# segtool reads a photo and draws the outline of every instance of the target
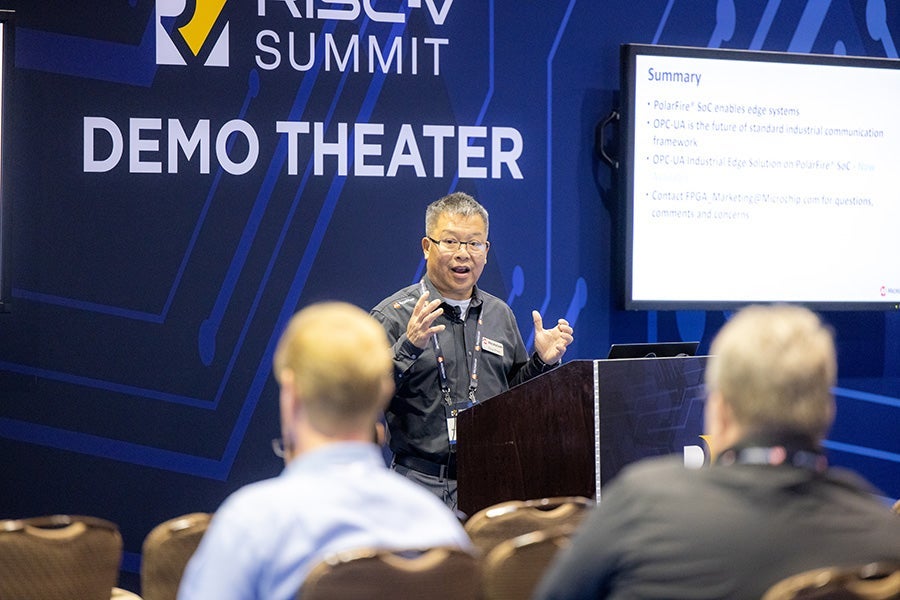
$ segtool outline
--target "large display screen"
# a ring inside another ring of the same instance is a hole
[[[822,309],[897,309],[900,304],[900,99],[900,60],[628,44],[621,47],[621,117],[619,181],[622,198],[625,306],[629,309],[722,309],[751,303],[792,302]]]

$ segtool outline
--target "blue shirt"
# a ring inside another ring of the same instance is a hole
[[[199,547],[187,566],[178,594],[178,600],[242,599],[293,600],[310,569],[328,554],[364,547],[396,548],[418,548],[446,545],[471,549],[471,543],[454,514],[432,494],[386,468],[377,447],[373,444],[348,442],[332,444],[303,455],[292,461],[278,477],[245,486],[227,499],[216,513]]]

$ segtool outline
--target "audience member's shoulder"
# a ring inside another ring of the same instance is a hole
[[[246,504],[252,504],[259,501],[264,498],[271,497],[277,494],[275,489],[279,484],[279,477],[273,477],[247,484],[235,491],[227,498],[223,504],[223,508],[229,505],[239,507]]]
[[[384,485],[393,487],[398,500],[402,499],[408,504],[417,505],[429,510],[434,510],[440,513],[444,513],[452,515],[452,512],[436,495],[405,477],[389,469],[380,471]]]
[[[273,517],[271,507],[272,499],[279,496],[278,490],[273,488],[278,478],[272,478],[245,485],[228,496],[216,510],[213,516],[213,525],[220,530],[239,531],[250,532],[267,530],[270,526]]]
[[[684,458],[679,454],[661,456],[645,458],[625,466],[614,479],[628,485],[666,485],[672,481],[681,481],[695,473],[697,469],[689,469],[684,466]]]
[[[456,546],[468,550],[472,549],[471,541],[465,532],[459,515],[448,507],[435,495],[421,486],[390,470],[385,470],[382,492],[390,495],[391,512],[405,515],[404,521],[414,527],[424,536],[431,539],[434,544]]]
[[[408,510],[416,512],[417,516],[429,514],[431,519],[440,518],[459,524],[459,520],[455,512],[449,508],[433,493],[392,470],[386,469],[384,474],[387,484],[393,487],[394,492],[393,497],[398,505],[405,504]]]
[[[827,477],[833,483],[841,486],[866,497],[873,499],[880,497],[884,497],[884,493],[878,489],[870,482],[857,472],[847,468],[831,466],[827,471]]]

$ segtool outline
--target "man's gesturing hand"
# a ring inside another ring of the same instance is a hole
[[[425,348],[431,335],[439,332],[445,330],[445,325],[432,325],[436,318],[443,313],[443,309],[439,308],[441,303],[441,298],[428,303],[429,292],[425,291],[417,301],[407,326],[406,336],[412,344],[421,349]]]
[[[559,319],[555,327],[544,330],[540,313],[535,310],[532,314],[535,328],[534,347],[540,358],[545,364],[552,365],[560,361],[568,346],[573,340],[573,329],[565,319]]]

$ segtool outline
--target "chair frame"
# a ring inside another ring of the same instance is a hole
[[[487,555],[482,563],[483,600],[506,600],[512,598],[530,598],[548,568],[558,552],[570,545],[571,539],[579,526],[573,523],[567,523],[522,535],[500,542]]]
[[[326,557],[314,566],[307,576],[297,596],[299,600],[315,600],[338,597],[344,600],[366,599],[380,596],[371,589],[375,587],[395,600],[411,600],[425,596],[432,600],[474,600],[480,596],[481,585],[479,563],[473,555],[461,548],[439,546],[430,548],[402,550],[397,549],[364,548],[332,554]],[[448,582],[447,578],[454,575],[468,576]]]
[[[196,550],[212,519],[212,513],[196,512],[174,517],[156,525],[146,536],[142,545],[143,558],[140,572],[142,593],[148,600],[174,600],[177,594],[177,590],[190,557]]]
[[[580,522],[595,504],[594,500],[579,496],[565,496],[526,500],[513,500],[504,502],[485,508],[471,516],[464,524],[464,528],[474,543],[485,556],[500,542],[517,536],[567,523]]]
[[[0,521],[0,531],[13,532],[29,530],[33,532],[38,529],[50,531],[61,530],[76,524],[82,523],[89,527],[101,528],[116,532],[120,531],[116,524],[108,520],[92,516],[78,515],[57,514],[52,515],[33,517],[21,519],[12,519]]]
[[[900,562],[874,562],[848,567],[833,566],[805,571],[782,579],[771,586],[762,598],[763,600],[840,599],[855,598],[861,600],[889,600],[900,598]]]
[[[0,533],[3,537],[4,556],[12,562],[4,561],[3,572],[13,569],[17,577],[0,582],[1,593],[15,595],[40,593],[42,597],[67,599],[80,592],[73,588],[83,587],[82,594],[91,590],[99,593],[108,584],[106,598],[127,593],[115,587],[119,573],[122,551],[122,537],[117,525],[111,521],[93,516],[61,514],[0,521]],[[87,557],[73,552],[77,550],[87,552]]]

